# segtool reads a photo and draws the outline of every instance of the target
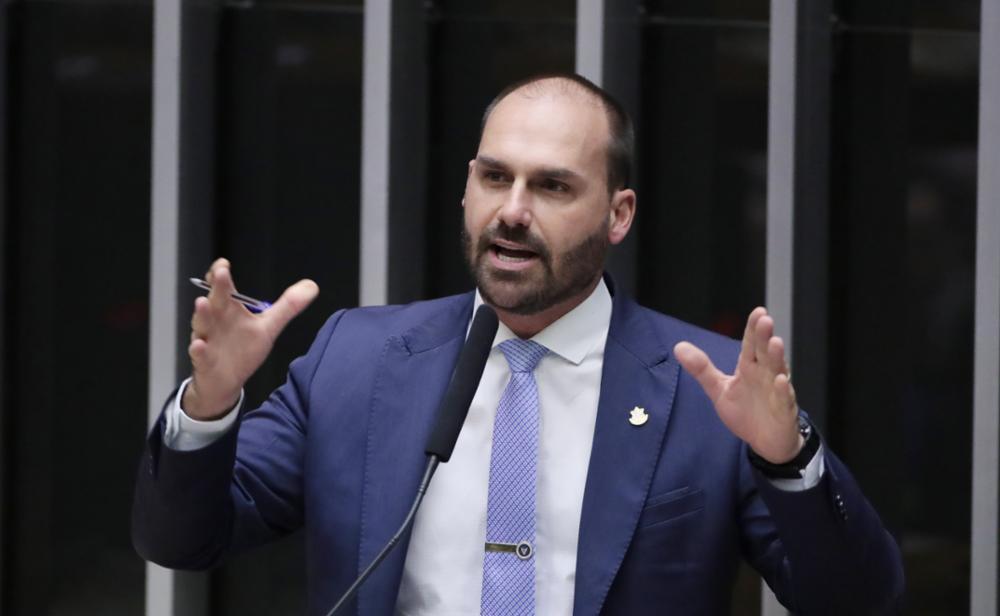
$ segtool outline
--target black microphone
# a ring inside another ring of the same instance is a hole
[[[351,599],[363,583],[394,548],[412,523],[439,462],[448,462],[455,446],[457,439],[482,376],[498,326],[498,317],[491,307],[482,304],[476,312],[468,335],[459,356],[450,382],[439,408],[437,422],[427,442],[426,449],[428,462],[415,499],[402,525],[385,546],[331,609],[326,616],[332,616]]]
[[[440,462],[448,462],[451,456],[474,395],[478,388],[498,327],[498,317],[492,308],[484,304],[478,309],[472,323],[468,336],[459,356],[451,381],[440,406],[437,423],[427,442],[426,449],[427,456],[436,456]]]

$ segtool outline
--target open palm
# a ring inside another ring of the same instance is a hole
[[[688,342],[677,343],[673,351],[680,363],[699,383],[713,403],[720,418],[730,431],[747,443],[758,455],[775,464],[782,464],[794,458],[803,444],[797,428],[797,405],[785,356],[784,344],[781,338],[774,335],[774,323],[764,307],[758,307],[749,315],[737,364],[733,375],[726,375],[714,365],[704,351]]]

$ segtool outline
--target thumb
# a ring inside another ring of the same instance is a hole
[[[276,338],[292,319],[302,312],[318,296],[319,288],[317,284],[311,280],[303,279],[286,289],[282,294],[262,315],[266,319],[268,328],[272,337]]]
[[[680,342],[674,346],[674,355],[682,366],[701,386],[714,404],[722,393],[725,375],[716,368],[704,351],[688,342]]]

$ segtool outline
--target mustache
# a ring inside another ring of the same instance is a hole
[[[528,250],[537,254],[542,261],[548,263],[551,259],[551,255],[547,246],[540,238],[533,234],[525,227],[511,227],[500,221],[496,226],[484,230],[480,236],[477,247],[477,255],[484,255],[497,240],[501,239],[519,244]]]

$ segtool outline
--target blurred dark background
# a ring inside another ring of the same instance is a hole
[[[145,567],[130,547],[128,518],[133,476],[146,426],[148,372],[153,34],[153,3],[139,0],[0,0],[0,294],[0,614],[143,614]],[[902,545],[908,575],[908,614],[969,613],[972,379],[980,0],[837,0],[830,5],[828,59],[828,113],[798,129],[830,135],[824,172],[829,218],[817,240],[827,246],[823,280],[826,359],[825,431]],[[184,1],[184,114],[181,277],[201,275],[213,255],[231,258],[241,291],[269,298],[300,277],[313,277],[323,290],[318,300],[282,337],[273,355],[248,387],[248,405],[262,401],[332,310],[358,304],[364,6],[361,0]],[[725,334],[739,335],[746,313],[764,301],[770,8],[766,0],[649,0],[636,5],[629,22],[638,40],[636,93],[630,104],[638,120],[638,217],[631,287],[640,302]],[[405,160],[412,190],[393,189],[393,206],[408,254],[394,254],[389,298],[405,302],[470,288],[459,250],[460,206],[467,161],[474,155],[482,108],[508,82],[541,71],[575,69],[576,2],[428,0],[415,10],[418,46],[409,105],[417,138]],[[304,612],[303,546],[299,535],[238,559],[209,575],[209,614],[288,614]],[[759,583],[747,572],[736,592],[736,614],[759,614]],[[182,288],[178,322],[185,327],[196,289]]]

